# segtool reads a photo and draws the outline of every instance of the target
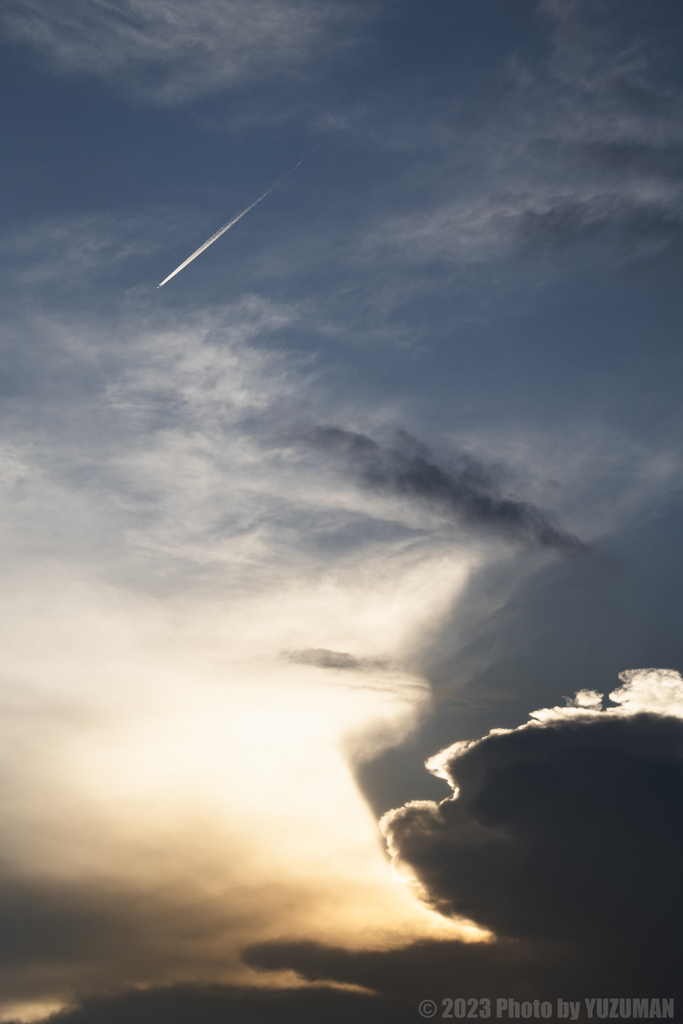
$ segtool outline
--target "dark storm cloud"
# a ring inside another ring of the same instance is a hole
[[[519,998],[532,991],[543,993],[542,976],[552,959],[543,948],[504,941],[496,944],[453,941],[422,941],[401,949],[389,950],[351,950],[325,946],[315,942],[266,942],[244,950],[244,958],[250,966],[267,970],[293,969],[308,981],[334,981],[358,985],[400,1000],[415,1011],[421,999],[427,997],[437,998],[441,995],[506,994]]]
[[[406,806],[387,821],[389,836],[402,861],[412,866],[433,903],[442,913],[469,916],[499,935],[595,945],[605,942],[615,947],[638,947],[644,958],[654,944],[660,957],[681,938],[682,923],[670,908],[681,906],[683,884],[678,867],[683,850],[683,824],[679,815],[683,793],[683,723],[680,719],[643,714],[625,718],[596,716],[589,719],[534,725],[501,735],[491,735],[463,752],[454,752],[445,769],[460,796],[435,805]]]
[[[243,1024],[343,1024],[413,1024],[415,1009],[403,1006],[394,999],[326,988],[275,990],[228,986],[195,987],[191,986],[175,986],[167,988],[131,992],[115,998],[86,1000],[78,1009],[63,1012],[50,1017],[51,1024],[226,1024],[233,1021]]]
[[[581,999],[583,1019],[586,1012],[582,1001],[600,991],[600,998],[609,998],[613,992],[634,993],[622,997],[630,999],[650,998],[656,987],[678,1006],[682,991],[669,961],[669,972],[645,977],[642,972],[629,973],[627,967],[608,949],[594,960],[577,955],[575,950],[525,942],[502,941],[494,943],[466,943],[459,941],[422,941],[400,949],[354,951],[313,942],[270,942],[245,949],[245,959],[251,966],[265,970],[291,969],[310,982],[333,981],[363,986],[393,999],[417,1020],[417,1006],[425,998],[432,998],[440,1004],[443,998],[512,998],[518,1000],[548,999],[554,1005],[557,998]]]
[[[357,658],[350,654],[321,648],[292,649],[288,648],[281,652],[282,656],[292,663],[317,667],[357,671],[368,671],[386,669],[389,663],[384,659],[376,658]]]
[[[489,736],[479,742],[446,752],[440,766],[460,795],[440,802],[415,801],[386,816],[383,826],[398,866],[409,869],[422,887],[425,899],[442,914],[466,917],[493,932],[499,941],[489,944],[421,943],[402,950],[350,952],[309,943],[266,943],[246,950],[247,963],[267,969],[291,967],[310,980],[334,979],[409,998],[481,994],[552,999],[566,992],[582,998],[603,990],[639,998],[656,992],[673,998],[683,934],[683,879],[679,870],[683,853],[683,720],[656,714],[585,713],[575,710],[569,716]]]
[[[601,558],[557,559],[538,570],[532,551],[520,550],[513,559],[492,563],[473,575],[440,622],[423,637],[419,648],[413,652],[412,669],[431,685],[436,709],[409,740],[353,765],[358,782],[376,817],[413,799],[443,799],[444,780],[424,774],[424,759],[456,740],[486,734],[492,726],[513,727],[525,719],[529,708],[563,703],[563,695],[575,691],[578,679],[584,688],[601,689],[606,679],[615,679],[624,664],[656,664],[683,665],[683,594],[680,584],[683,573],[683,507],[680,501],[671,502],[667,512],[600,541]]]
[[[544,546],[566,552],[578,552],[586,549],[578,539],[556,527],[548,514],[530,503],[501,494],[500,474],[465,452],[458,452],[447,469],[433,462],[428,448],[403,431],[399,431],[392,447],[382,446],[365,435],[335,427],[318,427],[307,435],[306,440],[331,458],[342,462],[348,474],[367,489],[416,500],[447,516],[451,520],[465,525],[489,530],[507,539]]]

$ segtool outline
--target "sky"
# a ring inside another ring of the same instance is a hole
[[[0,540],[3,558],[1,680],[0,1022],[73,1024],[295,1024],[402,1024],[448,1013],[448,999],[545,1000],[599,998],[680,999],[683,742],[681,304],[683,257],[683,10],[675,0],[422,0],[5,0],[0,16],[2,131]],[[216,231],[252,208],[171,280],[165,280]]]

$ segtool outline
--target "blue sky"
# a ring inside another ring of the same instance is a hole
[[[121,998],[138,986],[193,985],[198,1008],[208,985],[224,985],[258,1020],[264,991],[288,992],[296,976],[306,1014],[319,1012],[306,983],[349,983],[339,964],[322,974],[283,939],[342,951],[411,949],[415,942],[483,948],[500,921],[464,898],[441,907],[407,840],[393,851],[415,884],[402,887],[391,874],[376,821],[408,801],[449,798],[446,781],[424,771],[425,758],[496,728],[516,729],[534,709],[555,707],[576,691],[612,692],[625,669],[681,669],[680,275],[683,264],[681,6],[614,0],[341,3],[304,0],[7,0],[2,14],[3,148],[2,534],[5,566],[6,809],[10,836],[2,885],[46,909],[41,932],[73,935],[69,954],[10,952],[0,975],[8,985],[2,1020],[33,1020],[83,999]],[[304,162],[211,247],[163,287],[156,285],[218,229],[305,157]],[[638,710],[666,717],[650,675]],[[138,936],[128,952],[99,941],[117,928]],[[389,999],[393,993],[354,975],[350,982]],[[275,772],[277,811],[261,808]],[[529,990],[553,993],[541,966]],[[209,891],[221,894],[210,913],[196,910]],[[29,743],[31,770],[16,760]]]

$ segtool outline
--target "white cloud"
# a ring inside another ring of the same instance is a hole
[[[514,729],[493,728],[487,735],[492,737],[552,726],[552,724],[571,721],[584,722],[618,719],[644,712],[683,718],[683,677],[676,670],[648,668],[622,671],[619,676],[625,685],[609,693],[609,699],[620,706],[602,708],[603,694],[590,690],[577,690],[573,698],[567,698],[567,705],[540,709],[529,713],[530,721]],[[459,757],[486,741],[482,739],[459,741],[438,752],[427,760],[426,766],[432,774],[447,781],[457,790],[450,767]],[[437,806],[429,802],[429,807]]]
[[[625,714],[635,714],[643,712],[671,715],[683,718],[683,679],[678,671],[670,669],[645,668],[620,672],[619,677],[624,684],[609,694],[610,699],[619,704]]]

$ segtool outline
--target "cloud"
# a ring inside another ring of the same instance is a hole
[[[96,75],[150,101],[160,103],[179,103],[201,94],[266,79],[299,74],[311,68],[324,52],[326,57],[352,38],[352,28],[363,15],[357,5],[303,0],[167,0],[162,4],[151,0],[10,0],[1,17],[11,39],[32,45],[56,72]]]
[[[429,699],[429,688],[422,679],[409,674],[399,665],[384,657],[359,657],[347,653],[321,648],[310,648],[296,649],[288,648],[281,651],[281,657],[292,664],[327,670],[329,683],[334,677],[329,673],[342,673],[343,677],[337,676],[336,684],[384,695],[390,700],[399,699],[418,708],[424,708]],[[346,737],[345,745],[352,760],[361,756],[361,751],[368,757],[368,747],[374,752],[394,743],[391,735],[384,728],[380,728],[378,738],[372,734],[376,731],[361,729],[360,735]]]
[[[580,690],[571,705],[533,712],[530,723],[512,730],[494,730],[482,740],[455,744],[427,762],[428,768],[451,784],[455,796],[440,803],[418,802],[386,815],[381,825],[398,868],[412,872],[430,904],[442,913],[464,915],[508,939],[566,944],[574,957],[624,962],[623,984],[674,980],[672,953],[680,944],[680,920],[673,910],[683,894],[677,865],[683,850],[683,833],[677,810],[683,784],[683,680],[677,672],[650,669],[623,673],[624,685],[609,695],[617,707],[600,710],[600,694]]]
[[[13,233],[6,235],[0,244],[0,252],[5,266],[4,277],[13,287],[17,284],[39,286],[55,281],[63,286],[66,280],[72,289],[75,284],[86,282],[90,285],[93,274],[114,270],[127,261],[146,258],[175,239],[176,225],[170,227],[168,217],[144,215],[133,217],[123,217],[110,212],[69,218],[58,217],[22,226]]]
[[[676,670],[648,668],[621,672],[619,678],[624,684],[609,695],[610,699],[621,707],[612,711],[617,713],[620,709],[626,713],[635,714],[641,712],[654,712],[664,715],[674,715],[683,718],[683,689],[680,675]]]
[[[244,959],[251,967],[265,971],[291,969],[309,982],[334,981],[345,984],[361,986],[371,991],[397,999],[415,1017],[418,1005],[426,996],[440,1003],[448,995],[469,998],[471,994],[507,995],[519,999],[533,993],[536,998],[550,993],[542,985],[543,972],[553,963],[546,950],[515,942],[457,942],[444,940],[419,942],[392,950],[362,949],[344,949],[317,942],[273,941],[248,946],[243,952]]]
[[[413,851],[416,807],[405,810],[406,837],[395,820],[399,860],[444,914],[414,906],[411,888],[388,878],[373,820],[354,786],[347,737],[372,725],[378,749],[409,734],[418,716],[405,697],[379,701],[370,689],[386,658],[400,666],[443,613],[485,549],[479,535],[515,541],[502,556],[581,548],[544,510],[547,493],[525,489],[478,453],[440,460],[405,435],[389,445],[376,442],[382,421],[412,423],[397,410],[402,400],[378,360],[352,359],[370,387],[345,397],[335,352],[329,362],[332,385],[310,386],[309,365],[290,349],[329,334],[319,307],[308,320],[295,300],[286,305],[255,297],[197,315],[143,309],[144,298],[129,297],[124,314],[104,325],[88,307],[60,318],[33,301],[7,368],[15,374],[1,417],[14,440],[3,461],[2,692],[0,790],[5,836],[0,874],[0,905],[10,926],[1,967],[3,1006],[32,997],[67,1001],[90,992],[188,982],[254,980],[235,952],[250,943],[249,964],[411,997],[410,1020],[427,982],[450,996],[457,978],[488,992],[492,976],[505,993],[550,991],[570,974],[563,951],[576,946],[573,934],[549,935],[534,917],[522,934],[517,886],[495,919],[486,905],[487,885],[466,872],[492,873],[491,890],[500,893],[515,866],[516,833],[467,820],[476,862],[451,872],[448,806],[423,804],[428,866]],[[66,72],[96,74],[157,102],[178,102],[206,90],[316,69],[340,20],[328,4],[279,4],[9,2],[16,32]],[[611,178],[621,135],[597,156],[560,106],[536,109],[530,135],[520,132],[509,178],[505,134],[474,201],[462,196],[443,236],[445,254],[464,224],[472,230],[457,258],[474,259],[485,234],[494,260],[501,241],[543,252],[604,235],[621,218],[626,239],[634,210],[675,211],[675,141],[666,141],[661,176],[646,136],[630,166],[638,184]],[[83,1019],[170,1017],[174,997],[187,1018],[308,1013],[316,1020],[382,1018],[386,1003],[358,993],[256,994],[238,988],[207,999],[196,989],[140,992],[83,1008]],[[82,223],[82,231],[27,234],[24,255],[47,249],[71,269],[118,265],[142,252],[108,221]],[[598,711],[593,690],[535,730],[623,730],[636,717]],[[500,933],[496,943],[430,942],[390,950],[416,935],[450,934],[461,883],[472,912]],[[569,456],[586,447],[549,393],[547,474],[567,480]],[[491,423],[490,462],[510,440],[499,421],[517,414],[476,371],[468,377],[464,338],[462,387],[475,389]],[[582,474],[581,513],[596,531],[598,492],[613,509],[618,489],[606,466],[619,438],[597,468]],[[344,426],[322,429],[313,440],[315,459],[268,446],[267,434],[288,432],[302,418]],[[591,937],[572,962],[578,981],[621,982],[620,945],[607,971]],[[340,277],[332,287],[346,304],[335,329],[346,336],[355,294]],[[563,156],[578,152],[586,181],[565,189]],[[447,398],[442,409],[455,430],[474,416]],[[553,783],[552,758],[540,753],[531,782]],[[520,459],[538,473],[543,425]],[[499,841],[513,869],[492,871],[490,847]],[[650,699],[627,678],[620,707]],[[619,771],[635,802],[643,785],[619,763]],[[554,118],[559,136],[546,151],[536,144]],[[597,794],[611,794],[610,776],[593,772]],[[302,268],[302,256],[288,238],[287,259]],[[457,756],[483,763],[482,744]],[[322,279],[301,277],[301,293],[310,294]],[[377,304],[377,276],[368,273],[366,287]],[[563,375],[550,340],[552,375]],[[646,474],[634,489],[653,497]],[[260,980],[279,986],[297,979],[268,976]],[[415,195],[434,195],[415,175]],[[656,747],[666,762],[666,736]]]
[[[442,801],[413,801],[384,815],[381,823],[396,871],[417,886],[427,904],[444,916],[467,917],[496,936],[492,943],[425,942],[390,951],[344,951],[316,943],[270,942],[249,947],[244,955],[248,963],[266,970],[293,968],[308,980],[334,979],[411,999],[480,995],[554,999],[568,992],[576,998],[608,991],[635,997],[678,994],[678,953],[682,937],[679,909],[683,895],[680,868],[683,832],[679,810],[683,781],[683,678],[673,670],[646,669],[622,673],[623,685],[609,695],[614,706],[600,711],[601,694],[580,690],[570,705],[533,712],[530,722],[515,729],[494,729],[481,740],[458,742],[426,762],[431,771],[450,783],[454,795]]]
[[[324,414],[355,423],[308,374],[308,364],[280,355],[271,340],[298,321],[302,310],[253,296],[221,309],[183,316],[131,306],[122,318],[104,324],[93,314],[29,314],[15,354],[20,386],[1,414],[15,441],[5,456],[3,517],[7,592],[3,609],[2,673],[30,707],[3,707],[0,768],[8,866],[0,879],[21,893],[9,918],[26,926],[8,952],[3,987],[4,1008],[38,993],[49,1003],[92,992],[174,981],[242,981],[235,948],[286,935],[319,943],[373,941],[388,984],[417,951],[381,959],[381,948],[438,930],[441,920],[414,905],[411,890],[387,877],[374,828],[345,759],[349,736],[379,722],[379,749],[408,734],[418,716],[407,687],[423,709],[428,699],[409,678],[402,694],[392,678],[376,700],[372,672],[384,658],[403,666],[418,634],[440,617],[476,561],[476,544],[454,540],[452,525],[462,487],[499,501],[510,479],[486,461],[457,456],[442,466],[405,434],[388,447],[339,427],[310,461],[269,445],[274,428],[289,433],[306,405],[315,423]],[[102,869],[81,882],[43,879],[55,863],[81,875],[93,862]],[[58,985],[50,973],[60,931],[70,942]],[[419,957],[443,965],[462,948],[420,947]],[[278,656],[284,648],[318,662],[306,671]],[[366,961],[347,950],[334,955],[351,975]],[[485,953],[466,946],[467,962],[489,969]],[[343,466],[344,473],[321,474],[321,464]],[[421,529],[395,528],[397,520],[418,521]],[[356,487],[363,473],[380,483]],[[510,946],[497,945],[506,965]],[[252,888],[242,885],[246,864]]]
[[[283,657],[295,664],[308,665],[326,668],[354,671],[382,670],[388,668],[390,663],[386,660],[379,658],[359,658],[344,652],[340,652],[317,648],[307,648],[305,649],[286,649],[282,651]]]
[[[446,117],[433,113],[414,128],[441,159],[430,166],[430,179],[423,203],[414,202],[415,170],[405,176],[411,203],[389,209],[368,230],[364,240],[368,251],[400,264],[456,266],[501,263],[517,257],[570,252],[580,245],[582,260],[591,252],[598,263],[608,250],[611,264],[651,258],[680,249],[683,239],[683,131],[683,93],[675,73],[676,51],[670,40],[680,31],[673,6],[663,5],[655,12],[626,0],[617,19],[610,3],[542,3],[536,24],[545,30],[545,55],[539,60],[525,60],[520,52],[511,52],[506,68],[498,67],[498,86],[492,104],[483,88],[462,119],[451,106]]]
[[[50,1018],[51,1024],[189,1024],[225,1024],[226,1020],[239,1020],[240,1024],[318,1024],[322,1021],[334,1024],[414,1024],[414,1010],[401,1005],[398,1000],[327,987],[278,989],[214,985],[210,986],[178,986],[130,992],[116,998],[88,999],[79,1008],[65,1011]]]
[[[204,976],[210,963],[215,973],[225,974],[235,967],[229,940],[237,934],[248,936],[256,918],[264,919],[246,893],[233,886],[230,909],[207,899],[207,891],[189,883],[181,868],[173,883],[168,856],[154,881],[150,876],[143,882],[129,862],[127,877],[114,873],[98,875],[91,873],[87,850],[88,842],[84,837],[81,878],[58,877],[57,870],[28,871],[9,866],[5,856],[0,873],[0,908],[4,931],[0,948],[0,983],[2,987],[2,1019],[31,1016],[31,1005],[37,1016],[44,1016],[49,1007],[73,1003],[74,993],[114,992],[154,979],[158,983],[172,984],[179,977]],[[174,841],[183,847],[188,839],[176,830]],[[274,909],[287,894],[274,892]]]
[[[610,195],[584,199],[556,199],[540,209],[530,206],[520,212],[514,225],[516,240],[522,252],[539,253],[546,249],[560,250],[576,244],[598,240],[609,243],[625,257],[636,256],[640,258],[655,255],[675,244],[683,243],[683,207],[673,207],[665,202],[657,203]]]
[[[472,527],[487,530],[507,539],[531,543],[567,552],[577,552],[585,550],[579,540],[555,526],[548,515],[530,503],[504,496],[499,473],[462,451],[453,456],[451,467],[443,468],[434,462],[428,448],[404,432],[398,432],[393,446],[384,447],[365,435],[335,427],[317,427],[306,437],[310,444],[327,455],[342,462],[347,472],[369,490],[416,500],[454,521]]]
[[[590,181],[590,174],[573,173],[575,181],[553,182],[554,173],[545,174],[543,166],[547,157],[555,161],[565,159],[575,165],[582,155],[589,163],[594,147],[586,145],[577,154],[572,143],[544,142],[545,155],[528,153],[529,164],[516,182],[509,173],[488,181],[488,194],[473,192],[437,208],[421,212],[391,216],[367,234],[365,243],[371,251],[381,250],[402,262],[462,264],[499,263],[515,257],[539,255],[547,251],[558,253],[580,245],[608,246],[615,257],[624,261],[653,257],[680,245],[683,240],[683,205],[678,184],[657,181],[643,182],[643,176],[657,177],[659,165],[656,154],[637,169],[638,182],[630,182],[617,172],[617,179],[609,184]],[[539,180],[531,191],[528,178],[535,172]],[[604,149],[598,159],[605,161]]]
[[[228,307],[195,314],[164,313],[134,302],[114,321],[86,313],[31,312],[4,333],[17,383],[0,416],[10,443],[0,452],[1,532],[5,585],[0,596],[0,815],[5,826],[0,873],[0,907],[10,928],[0,949],[0,1015],[26,1016],[94,994],[177,982],[251,984],[254,975],[238,958],[239,947],[284,933],[352,943],[359,927],[381,946],[452,927],[430,916],[387,873],[373,818],[358,792],[347,757],[347,738],[370,724],[384,727],[380,747],[408,733],[430,697],[422,681],[379,665],[386,659],[399,666],[416,630],[448,601],[470,571],[465,558],[424,531],[385,529],[347,479],[329,493],[318,469],[264,443],[275,425],[300,417],[301,401],[331,403],[314,393],[306,364],[282,356],[269,341],[298,317],[295,309],[252,297]],[[327,652],[312,669],[280,657],[281,650]],[[354,671],[338,669],[341,652],[356,660]]]

